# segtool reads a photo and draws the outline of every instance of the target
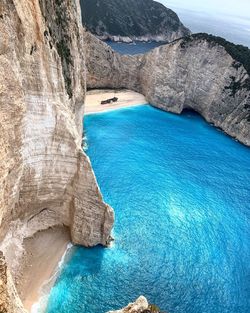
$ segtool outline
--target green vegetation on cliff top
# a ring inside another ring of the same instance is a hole
[[[184,27],[180,21],[176,13],[166,7],[162,4],[155,1],[149,0],[81,0],[82,12],[82,17],[83,23],[90,32],[100,36],[108,34],[112,36],[125,36],[132,37],[147,36],[151,35],[155,36],[182,30],[182,35],[187,35],[191,32]]]

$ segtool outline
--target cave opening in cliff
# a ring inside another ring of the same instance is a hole
[[[203,118],[202,114],[201,114],[196,110],[190,107],[186,107],[182,110],[181,115],[188,115],[192,116],[190,115],[197,116],[201,116],[199,117]]]

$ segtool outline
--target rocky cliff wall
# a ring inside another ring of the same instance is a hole
[[[59,1],[31,0],[1,0],[0,5],[0,81],[0,238],[0,248],[4,253],[10,271],[15,277],[18,272],[19,261],[23,254],[23,240],[34,235],[38,231],[62,224],[69,228],[73,242],[87,246],[107,243],[113,223],[113,210],[104,203],[88,158],[81,150],[83,108],[85,93],[85,58],[83,48],[83,31],[80,19],[80,7],[77,1],[63,0]]]
[[[249,75],[245,67],[228,53],[224,46],[203,36],[188,37],[157,48],[144,55],[132,56],[124,56],[114,52],[107,45],[93,37],[91,34],[87,34],[87,67],[87,80],[88,88],[128,88],[143,93],[147,99],[152,105],[161,109],[179,114],[186,108],[195,110],[199,113],[209,122],[220,128],[246,145],[250,145],[250,92]]]
[[[6,264],[5,259],[2,252],[0,250],[0,312],[3,313],[25,313],[24,309],[23,309],[21,301],[20,301],[15,288],[13,281]]]
[[[133,56],[121,55],[113,51],[111,47],[101,41],[93,35],[87,32],[86,32],[84,41],[86,49],[87,82],[88,88],[94,89],[97,88],[125,88],[134,90],[139,91],[141,90],[140,77],[140,71],[138,70],[138,66],[140,62],[138,58]]]

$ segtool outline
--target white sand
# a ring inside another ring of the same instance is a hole
[[[68,230],[62,227],[56,227],[58,228],[49,229],[38,233],[33,237],[25,240],[24,245],[25,245],[26,255],[23,261],[22,269],[21,270],[22,274],[19,280],[19,283],[17,287],[22,301],[26,310],[30,311],[33,304],[39,301],[41,294],[41,290],[44,284],[46,284],[55,273],[58,267],[58,265],[67,248],[68,243],[70,242],[70,238]]]
[[[87,92],[85,104],[85,114],[101,112],[108,111],[120,108],[122,108],[144,104],[148,104],[145,98],[142,94],[132,91],[128,90],[92,90]],[[118,97],[118,101],[113,103],[101,105],[101,100],[106,100],[114,97]]]

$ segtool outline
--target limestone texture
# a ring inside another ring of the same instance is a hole
[[[133,56],[121,55],[113,51],[109,46],[87,33],[85,42],[87,43],[86,63],[87,67],[87,85],[89,89],[98,88],[126,88],[142,93],[150,104],[160,109],[179,114],[185,109],[193,109],[201,115],[209,122],[246,145],[250,146],[250,96],[249,75],[245,67],[228,53],[223,45],[208,40],[200,36],[191,36],[188,40],[184,38],[155,49],[146,54]]]
[[[25,310],[23,309],[21,301],[19,299],[18,295],[16,294],[16,290],[10,274],[7,268],[7,263],[6,265],[5,259],[2,252],[0,252],[0,312],[3,313],[25,313]]]
[[[24,252],[23,243],[24,239],[33,236],[36,232],[60,225],[68,227],[73,243],[88,246],[108,243],[114,219],[113,211],[103,200],[88,158],[82,150],[82,122],[86,86],[85,71],[85,60],[83,30],[80,17],[80,6],[77,1],[15,0],[1,0],[0,7],[0,133],[0,249],[4,254],[9,272],[16,284],[20,261]],[[1,295],[6,294],[6,303],[0,305],[8,307],[7,312],[22,312],[7,305],[9,297],[14,296],[11,303],[19,302],[11,277],[6,280],[5,270],[1,271],[2,288],[6,287]],[[8,287],[13,291],[11,295],[8,291]]]

